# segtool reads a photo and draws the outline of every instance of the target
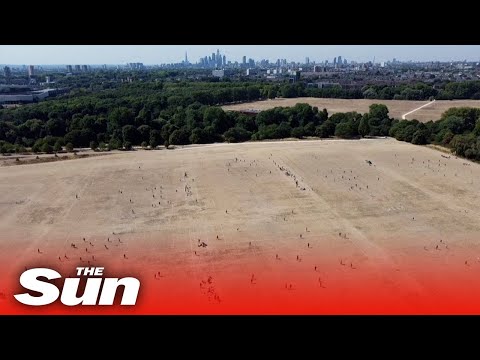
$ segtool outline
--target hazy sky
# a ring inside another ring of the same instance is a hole
[[[290,61],[304,61],[307,56],[313,61],[323,61],[327,59],[331,62],[333,58],[340,55],[348,60],[363,61],[372,61],[374,57],[376,62],[391,60],[395,58],[399,60],[439,61],[462,60],[480,61],[480,45],[90,45],[0,45],[0,64],[30,64],[34,65],[57,64],[122,64],[130,62],[141,62],[146,65],[163,63],[182,62],[187,50],[189,62],[197,62],[199,58],[208,55],[219,49],[221,53],[226,55],[227,60],[242,62],[242,55],[259,60],[263,58],[275,61],[279,58],[285,58]]]

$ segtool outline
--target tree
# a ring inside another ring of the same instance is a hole
[[[426,130],[417,130],[413,135],[411,143],[413,144],[419,145],[423,145],[427,144],[427,137]]]
[[[367,116],[363,116],[360,121],[359,124],[358,129],[358,133],[363,137],[364,137],[369,134],[370,130],[370,129]]]
[[[65,134],[65,123],[61,120],[57,118],[56,119],[52,119],[48,120],[45,124],[45,128],[48,135],[57,136],[64,136]]]
[[[35,153],[38,153],[42,151],[42,146],[44,143],[42,139],[37,139],[33,145],[32,147],[32,151]]]
[[[210,107],[205,110],[203,121],[205,126],[212,125],[216,133],[224,133],[230,127],[232,127],[228,125],[234,125],[230,124],[226,121],[227,119],[225,113],[222,108],[218,107]]]
[[[43,152],[49,154],[53,153],[53,147],[47,143],[46,142],[42,145],[41,150]]]
[[[68,143],[67,143],[65,147],[66,149],[66,151],[71,152],[73,152],[74,148],[73,144],[70,142]]]
[[[285,85],[281,87],[280,92],[282,97],[288,98],[292,98],[297,97],[297,91],[295,87],[291,85]]]
[[[240,127],[236,127],[230,129],[224,133],[224,135],[225,141],[233,143],[246,141],[251,139],[252,133]]]
[[[316,128],[316,136],[320,137],[321,138],[327,138],[333,135],[334,135],[335,129],[335,125],[330,119],[326,121],[321,125]]]
[[[60,140],[57,140],[54,145],[53,150],[56,152],[62,151],[62,144]]]
[[[134,115],[132,111],[125,107],[120,107],[112,110],[108,116],[108,127],[110,132],[114,129],[120,129],[124,126],[128,124],[133,124],[134,119]]]
[[[132,143],[128,141],[125,141],[123,144],[123,148],[128,151],[132,150]]]
[[[125,143],[127,142],[133,144],[138,144],[139,142],[139,134],[136,128],[132,125],[124,125],[122,129],[123,142]]]
[[[270,99],[275,99],[277,95],[277,93],[276,89],[272,88],[270,88],[268,92],[267,98],[268,97]]]
[[[149,141],[150,137],[150,133],[151,129],[150,126],[146,125],[142,125],[137,128],[139,139],[141,142],[145,141],[145,142]]]
[[[408,142],[412,142],[413,136],[417,130],[415,125],[411,124],[409,125],[408,125],[402,130],[398,132],[397,133],[397,140],[405,141]]]
[[[303,138],[304,134],[304,128],[300,126],[300,127],[293,128],[291,132],[291,136],[299,139]]]
[[[65,142],[67,143],[71,143],[73,146],[78,147],[82,146],[82,134],[81,130],[74,130],[72,131],[71,131],[65,135]]]
[[[95,141],[91,141],[90,144],[90,148],[95,151],[96,150],[98,149],[98,143]]]
[[[378,95],[374,88],[370,88],[363,92],[364,99],[377,99],[378,97]]]
[[[373,104],[369,106],[369,113],[370,117],[374,117],[380,119],[380,121],[384,119],[384,118],[388,118],[388,115],[389,111],[386,105],[382,104]]]
[[[276,131],[275,135],[272,134],[270,138],[287,138],[291,136],[292,128],[288,122],[285,121],[281,123],[276,127]]]
[[[143,149],[147,149],[148,147],[148,143],[145,141],[144,140],[141,144],[141,145]]]
[[[304,126],[304,136],[314,136],[315,134],[315,126],[314,122],[309,122],[308,124]]]
[[[356,131],[352,127],[350,122],[342,122],[344,123],[337,124],[335,128],[335,136],[337,137],[349,139],[354,137],[356,135]]]
[[[455,134],[462,134],[466,129],[465,120],[462,118],[458,116],[454,115],[451,115],[441,120],[440,126],[442,129],[444,128],[449,130]]]
[[[13,152],[14,151],[14,147],[13,145],[9,143],[4,141],[0,141],[0,153],[4,154]]]
[[[189,138],[190,143],[197,144],[203,144],[211,142],[210,139],[209,134],[206,130],[198,128],[195,128],[192,132]]]
[[[151,149],[155,149],[158,145],[162,143],[162,138],[159,130],[152,130],[150,131],[149,144]]]
[[[190,135],[188,131],[184,128],[180,129],[178,129],[172,132],[172,133],[169,138],[169,144],[176,145],[184,145],[189,144],[189,137]]]

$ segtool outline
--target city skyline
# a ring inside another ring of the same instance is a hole
[[[365,62],[373,61],[378,62],[390,61],[394,58],[400,61],[480,61],[480,45],[474,45],[90,45],[0,45],[0,64],[27,65],[25,64],[47,65],[86,64],[90,65],[111,64],[140,63],[147,65],[181,63],[188,56],[189,63],[196,63],[206,55],[219,51],[226,56],[228,61],[242,63],[244,57],[257,60],[266,59],[272,61],[279,59],[303,63],[307,57],[310,62],[322,62],[326,60],[332,62],[334,58],[339,56],[350,61]]]

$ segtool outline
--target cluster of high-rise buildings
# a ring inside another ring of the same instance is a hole
[[[133,70],[143,70],[144,68],[144,64],[142,63],[129,63],[128,62],[127,67]]]
[[[90,71],[90,66],[88,65],[73,65],[75,66],[70,65],[66,65],[66,69],[68,73],[73,73],[86,72]]]
[[[198,65],[202,67],[209,68],[217,68],[219,69],[227,66],[227,64],[226,55],[221,55],[219,49],[217,49],[217,53],[213,52],[210,56],[206,56],[199,59]],[[184,64],[188,65],[190,64],[188,61],[187,53],[185,53],[185,59]]]
[[[226,56],[221,54],[218,48],[216,53],[214,52],[209,56],[201,57],[197,63],[193,64],[188,61],[187,53],[185,53],[185,60],[181,62],[183,66],[209,68],[217,69],[232,68],[249,68],[260,67],[264,68],[275,67],[299,66],[302,65],[312,66],[316,65],[315,61],[311,62],[309,57],[306,57],[304,63],[296,62],[288,62],[287,59],[278,59],[273,62],[267,59],[263,59],[259,61],[256,61],[252,58],[248,58],[245,54],[242,58],[240,62],[236,61],[227,61]],[[327,60],[319,63],[328,67],[340,68],[348,65],[348,61],[340,56],[333,58],[333,64]]]
[[[342,56],[337,56],[339,57],[335,57],[333,61],[333,66],[336,67],[340,67],[348,65],[348,61],[346,59],[342,59]]]

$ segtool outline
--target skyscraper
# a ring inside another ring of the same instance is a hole
[[[342,57],[340,56],[338,56],[337,61],[338,66],[340,66],[341,67],[343,63],[342,61]]]
[[[72,65],[67,65],[66,68],[68,73],[72,73],[73,72]]]
[[[29,65],[28,69],[28,73],[29,77],[33,76],[34,74],[34,67],[33,65]]]
[[[243,56],[243,60],[242,63],[245,67],[247,62],[247,57],[245,56]]]
[[[216,64],[215,62],[216,67],[220,68],[221,66],[222,68],[222,58],[220,54],[219,49],[217,49],[216,60]]]
[[[184,63],[187,64],[188,64],[188,61],[187,52],[185,52],[185,58]]]
[[[7,66],[4,67],[4,72],[6,83],[6,84],[10,84],[11,78],[11,69]]]
[[[226,66],[227,65],[226,56],[227,55],[223,55],[223,66]]]
[[[306,57],[305,60],[305,64],[309,65],[310,61],[309,57]]]

